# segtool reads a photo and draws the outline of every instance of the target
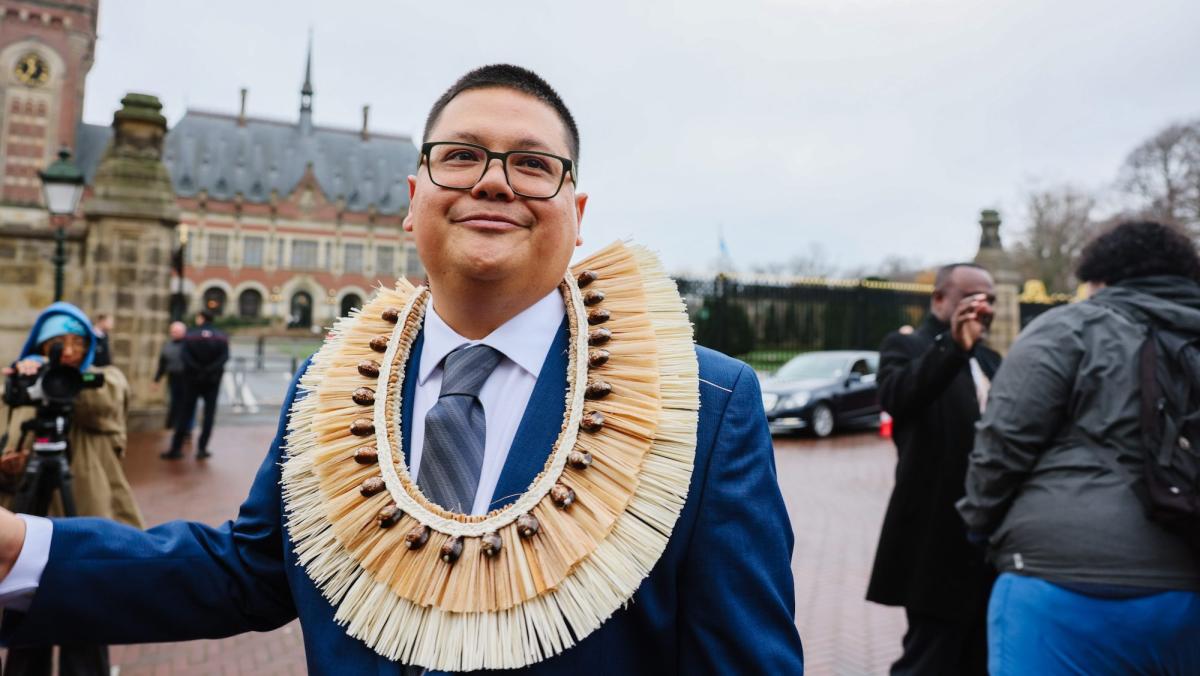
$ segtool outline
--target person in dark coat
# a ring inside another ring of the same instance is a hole
[[[112,364],[110,340],[110,334],[114,327],[114,322],[112,316],[105,314],[98,314],[92,326],[92,331],[94,335],[94,353],[93,366],[107,366]]]
[[[210,456],[208,444],[215,421],[217,400],[226,362],[229,355],[228,340],[226,335],[212,326],[213,316],[210,311],[203,311],[196,316],[196,326],[184,336],[182,355],[185,367],[183,408],[176,423],[170,449],[161,455],[164,459],[178,459],[182,457],[182,446],[185,439],[189,437],[198,401],[204,400],[204,418],[196,455],[196,459],[204,459]]]
[[[983,344],[993,316],[994,284],[987,271],[973,263],[944,266],[937,274],[929,315],[915,331],[890,333],[882,342],[878,381],[882,408],[893,417],[893,435],[898,452],[895,486],[886,512],[866,599],[886,605],[905,607],[908,623],[901,657],[892,667],[891,674],[986,674],[986,607],[994,575],[980,549],[969,543],[965,527],[954,506],[964,494],[964,481],[976,427],[991,379],[1000,365],[1000,355]]]
[[[165,376],[167,380],[169,401],[166,422],[166,429],[174,429],[179,417],[185,395],[185,388],[184,379],[186,368],[183,358],[183,340],[187,332],[187,327],[182,321],[175,321],[169,327],[169,334],[170,340],[165,343],[161,349],[158,367],[154,380],[156,384]]]

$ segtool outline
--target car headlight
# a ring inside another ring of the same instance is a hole
[[[779,395],[774,393],[763,393],[762,396],[763,406],[765,411],[769,412],[774,409],[779,400]]]
[[[810,393],[806,392],[798,392],[783,398],[778,404],[779,407],[784,408],[799,408],[804,406],[810,401]]]

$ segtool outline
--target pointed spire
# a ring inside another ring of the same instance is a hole
[[[307,101],[302,101],[302,105],[307,105],[309,110],[311,110],[311,98],[313,91],[311,76],[312,56],[312,30],[310,26],[309,33],[305,74],[305,78],[301,92],[303,97],[307,97]]]
[[[311,74],[312,58],[312,30],[310,26],[308,40],[308,46],[305,73],[305,79],[301,91],[300,124],[301,133],[306,136],[310,134],[312,130],[312,103],[313,91]]]

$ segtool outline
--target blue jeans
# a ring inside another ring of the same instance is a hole
[[[1005,573],[998,578],[991,595],[988,612],[989,669],[992,676],[1077,674],[1091,676],[1109,674],[1200,675],[1200,592],[1168,591],[1130,598],[1104,598],[1077,593],[1041,579]]]

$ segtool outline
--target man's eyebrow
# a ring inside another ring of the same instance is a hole
[[[555,153],[560,151],[556,151],[545,143],[533,137],[521,137],[508,148],[498,150],[500,151],[517,149],[526,150],[539,150],[545,152]],[[451,133],[448,137],[449,140],[454,140],[466,142],[486,147],[488,146],[481,137],[471,132],[465,131]]]

